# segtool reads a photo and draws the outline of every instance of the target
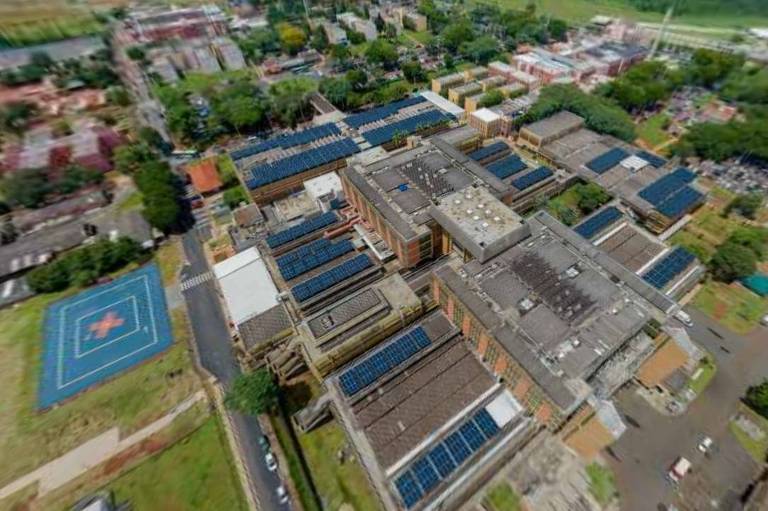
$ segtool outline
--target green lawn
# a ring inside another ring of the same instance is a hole
[[[429,44],[435,37],[428,31],[417,32],[409,30],[405,30],[404,33],[408,35],[408,36],[424,45]]]
[[[125,212],[135,210],[141,210],[143,207],[143,201],[142,196],[140,192],[136,191],[127,196],[124,200],[117,204],[117,208],[119,212]]]
[[[766,453],[768,453],[768,420],[756,413],[748,407],[742,404],[740,407],[740,412],[745,415],[749,416],[751,421],[761,428],[765,436],[759,440],[755,439],[742,429],[736,421],[732,420],[729,424],[730,430],[737,440],[756,462],[763,464],[766,460]]]
[[[610,469],[597,463],[592,463],[586,467],[586,471],[589,478],[589,489],[592,494],[599,503],[604,506],[608,504],[618,495],[615,483],[614,475]]]
[[[107,485],[106,489],[113,491],[117,502],[130,501],[134,509],[145,511],[186,510],[193,511],[246,510],[247,508],[226,437],[218,417],[212,417],[194,433],[144,462]]]
[[[694,375],[700,370],[698,377],[689,381],[688,386],[698,397],[708,385],[714,376],[717,370],[715,362],[707,355],[700,363],[694,374]]]
[[[0,415],[0,450],[3,460],[0,464],[0,486],[56,457],[113,426],[119,426],[123,433],[133,432],[161,416],[200,387],[200,382],[193,368],[187,345],[188,330],[184,313],[179,308],[171,314],[176,343],[167,352],[97,387],[92,388],[55,408],[42,413],[37,410],[37,389],[41,366],[42,340],[42,324],[45,310],[52,302],[76,292],[71,290],[67,292],[36,296],[15,307],[0,311]]]
[[[697,236],[685,229],[682,229],[674,234],[670,239],[670,243],[676,246],[681,246],[697,256],[698,259],[704,263],[708,263],[712,256],[716,250],[716,246]]]
[[[651,148],[653,148],[666,142],[671,138],[664,129],[670,118],[665,113],[660,113],[652,116],[643,122],[639,124],[637,130],[639,138],[646,142]]]
[[[694,299],[694,306],[729,329],[737,333],[745,334],[751,331],[757,326],[760,319],[768,310],[768,299],[760,297],[738,284],[729,285],[719,282],[707,281]]]
[[[487,494],[484,501],[484,507],[490,511],[521,511],[520,497],[506,482],[502,482],[493,486]]]

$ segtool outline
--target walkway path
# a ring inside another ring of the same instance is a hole
[[[12,482],[0,489],[0,501],[33,484],[38,483],[38,496],[42,496],[55,490],[80,476],[89,470],[107,461],[127,449],[145,440],[169,426],[177,417],[199,402],[207,399],[205,392],[200,390],[179,404],[166,415],[126,438],[121,439],[119,428],[115,426],[63,455]]]

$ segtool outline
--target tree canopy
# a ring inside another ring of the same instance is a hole
[[[284,22],[277,25],[277,30],[280,43],[284,50],[289,54],[293,55],[303,48],[307,41],[307,37],[304,31],[299,26]]]
[[[760,384],[749,387],[744,398],[745,403],[759,414],[764,417],[768,418],[768,380],[763,380]]]
[[[229,409],[253,416],[274,411],[278,405],[279,389],[268,369],[262,368],[248,374],[242,374],[237,377],[225,397],[225,404]]]
[[[386,69],[391,69],[397,64],[398,54],[396,49],[393,44],[384,39],[377,39],[370,44],[365,53],[366,57],[371,63],[379,65]]]

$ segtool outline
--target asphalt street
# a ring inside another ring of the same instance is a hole
[[[240,368],[233,350],[226,319],[220,305],[213,279],[209,279],[183,291],[187,306],[197,348],[202,366],[219,380],[225,389],[229,387],[240,372]],[[267,471],[264,461],[264,453],[257,441],[263,434],[257,420],[252,417],[234,413],[233,418],[233,427],[240,440],[243,458],[248,467],[261,510],[285,510],[288,506],[278,502],[275,489],[281,484],[277,473]],[[194,230],[183,235],[183,244],[188,264],[182,269],[182,281],[211,271]]]
[[[742,493],[754,476],[757,465],[738,444],[729,431],[729,420],[736,413],[740,399],[748,386],[759,381],[768,374],[768,357],[764,356],[768,333],[763,327],[747,336],[740,336],[726,329],[695,309],[687,309],[694,322],[693,327],[687,329],[692,339],[710,352],[717,362],[718,369],[708,387],[689,407],[683,415],[674,417],[660,414],[630,387],[622,390],[615,399],[628,427],[623,436],[609,449],[607,458],[615,472],[621,496],[622,511],[642,511],[657,509],[657,505],[675,503],[683,495],[683,501],[694,509],[715,509],[715,504],[727,509],[723,499]],[[678,456],[684,456],[694,464],[690,475],[678,489],[666,480],[666,473]],[[705,436],[712,437],[715,447],[708,457],[697,450],[697,444]],[[692,498],[702,499],[692,505]]]

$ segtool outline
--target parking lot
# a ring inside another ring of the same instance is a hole
[[[729,431],[728,422],[736,412],[740,398],[748,386],[768,374],[768,359],[757,354],[761,352],[760,338],[767,333],[764,328],[744,337],[730,333],[699,312],[690,310],[695,326],[688,331],[692,338],[710,352],[718,362],[718,370],[707,389],[690,406],[686,413],[676,417],[661,415],[630,387],[624,389],[615,396],[628,428],[619,441],[609,448],[606,457],[614,470],[621,495],[622,509],[629,511],[643,511],[674,503],[678,508],[701,511],[709,509],[730,509],[758,473],[759,466],[742,448]],[[667,480],[666,473],[680,455],[692,462],[691,471],[677,488]],[[697,450],[697,444],[705,435],[714,439],[714,447],[707,456]]]

